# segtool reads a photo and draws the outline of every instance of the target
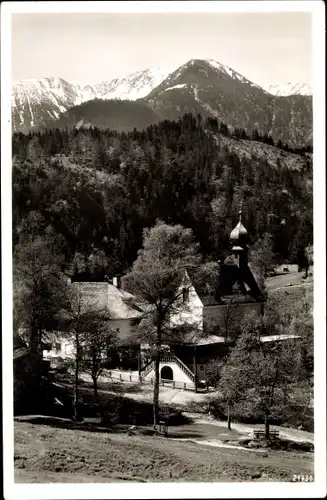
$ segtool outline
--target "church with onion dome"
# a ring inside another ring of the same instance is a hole
[[[182,343],[166,339],[166,345],[162,345],[162,353],[160,361],[160,380],[163,385],[172,385],[175,389],[195,390],[206,385],[207,380],[206,367],[211,360],[225,355],[238,337],[242,321],[249,314],[263,315],[265,299],[248,264],[248,233],[242,221],[242,215],[240,211],[238,225],[230,232],[230,255],[223,261],[218,262],[218,271],[215,283],[201,289],[193,282],[191,272],[185,271],[180,287],[180,304],[170,319],[172,329],[178,330],[188,324],[190,328]],[[128,303],[131,296],[121,289],[120,280],[114,278],[112,283],[73,283],[89,297],[94,296],[97,302],[107,306],[110,313],[109,327],[116,332],[119,339],[119,346],[115,356],[111,356],[108,367],[113,377],[123,381],[141,381],[145,383],[154,383],[154,365],[148,345],[132,342],[136,322],[140,319],[140,313],[129,307]],[[69,344],[62,350],[70,352]]]
[[[207,365],[212,359],[222,357],[226,354],[235,341],[239,333],[240,327],[246,315],[251,314],[261,315],[264,311],[265,296],[260,289],[248,264],[248,233],[242,221],[242,212],[240,211],[238,225],[230,232],[230,255],[223,261],[219,261],[219,269],[215,285],[210,287],[210,294],[207,287],[202,290],[193,284],[191,272],[186,272],[180,287],[181,291],[187,290],[187,295],[181,293],[183,303],[187,302],[187,313],[182,308],[171,319],[177,327],[187,322],[195,325],[194,333],[189,336],[188,341],[181,344],[169,343],[160,363],[160,373],[163,380],[170,379],[175,382],[176,387],[182,383],[198,385],[206,384],[207,378],[206,369]],[[154,368],[151,363],[139,372],[148,380],[154,377]]]

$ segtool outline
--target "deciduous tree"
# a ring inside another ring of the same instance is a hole
[[[43,354],[42,349],[43,337],[46,331],[51,331],[58,327],[64,305],[63,296],[65,281],[61,269],[64,260],[55,238],[36,236],[32,234],[30,238],[26,238],[16,246],[14,253],[14,325],[17,330],[21,330],[28,343],[31,351],[40,364]]]
[[[199,265],[200,261],[197,245],[194,241],[192,231],[179,225],[171,226],[160,221],[150,229],[145,229],[143,235],[143,245],[134,264],[131,272],[124,277],[124,287],[135,295],[136,306],[143,311],[143,319],[140,325],[140,330],[153,350],[155,370],[155,376],[153,398],[153,409],[154,427],[158,422],[159,398],[159,376],[160,354],[162,346],[172,332],[171,316],[179,312],[181,307],[187,308],[187,304],[183,303],[183,294],[190,289],[190,283],[185,283],[185,287],[180,288],[187,269],[194,269]],[[175,334],[177,329],[173,329]]]
[[[242,325],[242,333],[231,353],[222,371],[222,375],[219,382],[219,388],[230,407],[236,404],[240,404],[239,413],[249,411],[264,419],[265,425],[265,436],[269,439],[270,420],[274,409],[285,407],[291,390],[291,384],[300,378],[301,357],[299,347],[293,340],[288,341],[284,340],[272,342],[263,341],[264,335],[280,333],[278,326],[270,324],[266,316],[257,318],[253,316],[248,318],[247,322]]]
[[[274,255],[272,250],[273,244],[273,239],[271,234],[265,233],[253,246],[251,250],[251,263],[256,272],[260,275],[265,279],[273,269],[273,259]]]
[[[107,351],[113,346],[116,340],[116,335],[110,328],[108,325],[107,316],[102,314],[101,317],[97,311],[90,315],[88,321],[88,331],[82,334],[81,345],[83,349],[81,361],[81,369],[90,375],[92,379],[95,400],[97,401],[98,397],[98,379],[104,370]]]
[[[80,417],[79,406],[79,375],[83,366],[84,352],[84,343],[86,348],[93,346],[95,359],[91,364],[91,371],[95,379],[94,391],[96,396],[96,388],[97,375],[99,371],[98,363],[99,351],[102,351],[102,342],[94,343],[90,343],[97,331],[101,331],[105,329],[105,320],[108,319],[107,312],[99,307],[90,297],[83,293],[82,289],[78,283],[67,283],[65,294],[66,300],[66,313],[64,325],[65,331],[72,337],[74,344],[74,392],[73,405],[74,417],[77,421]],[[92,372],[92,365],[94,369]]]

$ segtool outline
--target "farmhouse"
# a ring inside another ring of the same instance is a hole
[[[75,291],[81,295],[81,299],[85,308],[94,309],[107,312],[108,319],[108,327],[118,335],[120,345],[129,345],[132,340],[133,325],[135,320],[141,316],[141,312],[139,312],[128,303],[133,296],[122,289],[120,285],[120,277],[114,277],[113,282],[74,282],[69,284]],[[74,348],[73,337],[66,335],[56,333],[48,334],[48,348],[44,352],[44,357],[55,358],[61,358],[72,357],[74,354]]]
[[[249,313],[263,314],[265,299],[248,265],[248,234],[242,222],[242,215],[240,211],[238,224],[230,234],[231,254],[224,262],[219,262],[219,272],[214,286],[201,288],[194,284],[191,273],[186,271],[180,286],[180,302],[175,313],[170,318],[171,326],[177,328],[186,323],[193,327],[184,342],[171,342],[163,348],[160,364],[160,378],[191,386],[197,381],[207,381],[206,366],[210,359],[224,355],[237,334],[242,318]],[[137,341],[135,335],[135,327],[142,317],[143,312],[132,305],[133,296],[122,289],[120,277],[114,277],[112,282],[75,282],[70,285],[80,292],[89,306],[108,311],[108,327],[118,335],[118,348],[107,353],[108,368],[137,371],[142,379],[150,381],[154,376],[154,366],[147,345]],[[68,357],[74,355],[73,339],[56,336],[49,350],[44,353],[48,357]]]

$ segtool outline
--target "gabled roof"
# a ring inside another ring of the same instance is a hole
[[[228,300],[233,299],[238,302],[251,302],[264,300],[263,299],[262,293],[258,286],[249,266],[245,265],[242,269],[238,265],[237,260],[232,254],[220,267],[220,271],[215,288],[210,294],[205,288],[202,289],[193,281],[194,286],[203,306],[223,305]]]
[[[138,317],[142,314],[131,305],[131,300],[133,299],[133,295],[107,282],[75,282],[71,285],[79,288],[90,306],[100,310],[105,310],[109,313],[110,319],[133,319]]]

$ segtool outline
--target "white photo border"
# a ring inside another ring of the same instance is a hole
[[[67,2],[28,2],[2,2],[1,8],[1,176],[2,294],[2,352],[4,496],[7,500],[26,499],[36,500],[40,499],[145,498],[313,498],[325,497],[326,492],[326,299],[325,292],[326,288],[325,201],[325,5],[323,1],[169,1],[132,1],[91,2],[87,1]],[[305,12],[312,13],[313,55],[314,171],[314,301],[315,347],[314,405],[315,417],[315,483],[268,483],[201,483],[95,484],[24,484],[14,483],[13,452],[13,402],[12,321],[12,230],[11,129],[11,16],[20,13],[94,13],[98,12],[115,13],[228,13],[251,12],[263,13],[278,12]]]

